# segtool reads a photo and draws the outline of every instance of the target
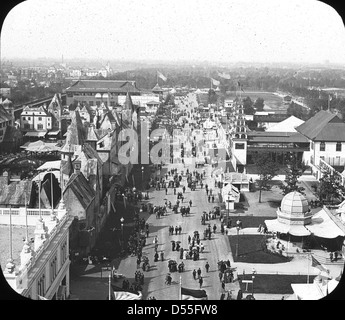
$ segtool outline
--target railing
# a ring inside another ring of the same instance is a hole
[[[18,225],[25,226],[27,222],[28,226],[35,226],[37,222],[38,217],[41,215],[44,220],[48,220],[53,210],[49,209],[44,209],[40,211],[39,209],[27,209],[27,210],[23,207],[19,208],[11,209],[7,208],[0,208],[0,224],[9,224],[9,219],[11,214],[12,220],[12,225]],[[54,212],[58,218],[65,214],[65,210],[54,209]]]
[[[36,261],[40,258],[42,253],[46,251],[47,248],[55,237],[55,236],[59,234],[66,221],[70,218],[69,214],[66,213],[61,219],[55,227],[49,233],[47,238],[43,243],[33,255],[32,257],[27,263],[23,269],[21,269],[20,274],[19,272],[18,276],[25,274],[28,274],[30,269],[35,266]]]

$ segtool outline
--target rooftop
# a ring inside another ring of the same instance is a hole
[[[140,93],[140,90],[136,86],[136,81],[118,80],[78,80],[68,88],[67,87],[66,92],[71,91],[78,91],[82,92],[86,91],[109,92],[123,92]]]
[[[296,126],[296,130],[311,140],[322,141],[345,141],[345,124],[338,116],[327,111],[321,110],[313,117],[308,120],[304,123],[297,127]]]

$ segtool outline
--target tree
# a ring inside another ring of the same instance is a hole
[[[258,97],[255,102],[254,105],[253,105],[257,112],[258,111],[263,111],[264,105],[264,99],[260,97]]]
[[[261,200],[262,190],[267,191],[271,189],[270,181],[277,175],[279,168],[277,164],[273,161],[271,159],[270,155],[267,153],[258,153],[254,158],[254,163],[256,167],[257,172],[259,176],[258,184],[259,188],[259,203],[261,203]]]
[[[243,103],[244,113],[247,115],[252,115],[256,112],[255,111],[253,107],[253,103],[254,104],[250,97],[248,95],[247,97],[243,99]]]
[[[209,89],[208,94],[208,104],[213,104],[217,103],[217,96],[216,92],[212,89]]]
[[[328,170],[324,170],[323,172],[323,176],[319,179],[320,184],[319,185],[318,191],[318,195],[320,202],[325,203],[329,203],[333,204],[335,199],[341,201],[344,199],[345,191],[345,187],[341,184],[340,180],[336,174],[332,173]]]
[[[295,154],[291,153],[290,152],[287,156],[287,168],[285,171],[286,173],[284,182],[286,183],[279,187],[283,190],[283,194],[285,195],[291,192],[296,191],[301,193],[304,194],[304,189],[306,189],[302,187],[297,185],[298,183],[298,179],[303,173],[306,170],[307,166],[302,161],[298,160]]]

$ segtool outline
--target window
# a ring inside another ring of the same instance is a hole
[[[325,142],[321,142],[320,145],[320,151],[325,151]]]
[[[38,117],[38,121],[42,121],[42,117]]]
[[[37,291],[38,295],[43,296],[45,295],[45,275],[43,274],[39,279],[37,283]]]
[[[243,143],[236,143],[235,145],[235,149],[245,149],[245,144]]]
[[[311,150],[315,149],[314,148],[314,142],[311,142],[310,145]]]
[[[30,124],[25,123],[24,125],[24,129],[30,129]]]
[[[26,119],[26,117],[23,117],[23,121],[27,120]]]
[[[341,142],[337,142],[336,145],[336,151],[341,151],[342,149],[342,143]]]
[[[3,130],[0,130],[0,136],[4,135],[3,134]]]
[[[37,127],[38,130],[42,130],[43,128],[43,124],[38,124]]]
[[[31,116],[30,118],[29,116],[27,120],[31,120]]]

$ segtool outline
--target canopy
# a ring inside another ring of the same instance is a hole
[[[61,130],[56,130],[58,131],[52,131],[48,132],[48,136],[58,135],[60,131]]]
[[[274,232],[278,232],[288,234],[288,233],[295,236],[306,236],[310,235],[310,232],[302,225],[290,225],[279,222],[278,219],[273,219],[271,220],[265,220],[265,223],[267,227],[268,231]]]
[[[329,216],[327,212],[323,208],[319,212],[315,213],[311,219],[311,223],[304,226],[302,225],[289,225],[278,221],[278,219],[269,220],[265,220],[265,223],[269,231],[276,232],[285,233],[289,233],[296,236],[306,236],[311,234],[311,233],[318,237],[326,238],[331,239],[335,238],[339,236],[345,236],[345,234]]]
[[[31,131],[33,132],[28,132],[24,135],[26,136],[37,137],[44,137],[46,135],[47,131],[39,131],[41,132],[35,131]]]
[[[44,163],[44,164],[37,168],[37,170],[46,170],[53,169],[60,170],[61,160],[58,160],[54,161],[48,161]]]
[[[339,236],[345,236],[345,234],[329,216],[327,212],[323,209],[320,210],[320,211],[315,214],[314,215],[311,219],[311,224],[306,225],[306,228],[312,233],[316,236],[324,238],[328,238],[330,239],[335,238]]]
[[[43,180],[44,176],[48,173],[51,173],[47,171],[44,173],[42,173],[36,176],[31,180],[36,181],[38,181]],[[53,170],[55,171],[51,171],[57,179],[59,183],[60,181],[60,170]]]

